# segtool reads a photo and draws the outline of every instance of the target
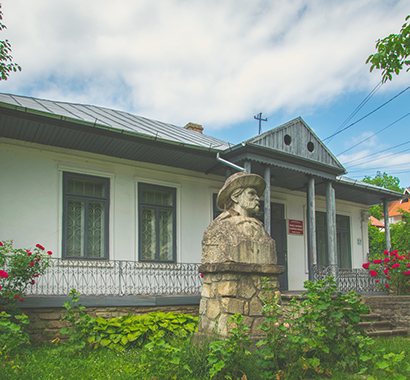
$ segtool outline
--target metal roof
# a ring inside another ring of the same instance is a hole
[[[227,168],[216,160],[217,153],[236,164],[243,166],[245,161],[252,161],[252,172],[263,175],[266,165],[271,166],[272,186],[293,190],[306,191],[308,176],[315,176],[316,180],[316,194],[325,195],[325,183],[329,180],[333,181],[337,199],[370,205],[381,203],[383,199],[390,200],[401,199],[403,194],[343,177],[337,177],[343,167],[336,162],[328,163],[320,159],[311,159],[278,149],[273,149],[263,135],[234,146],[224,141],[191,130],[104,107],[52,101],[0,93],[0,137],[2,137],[58,147],[89,152],[114,157],[168,166],[224,176]],[[334,158],[317,136],[315,142],[323,145],[322,153],[328,153]],[[275,135],[275,129],[269,133]]]
[[[138,116],[125,112],[97,106],[53,101],[22,96],[0,93],[0,106],[10,107],[17,110],[22,109],[26,112],[40,115],[53,116],[61,120],[72,121],[106,129],[116,129],[125,132],[130,132],[142,136],[150,137],[159,140],[171,141],[182,144],[205,148],[209,148],[221,150],[228,148],[232,145],[224,141],[190,130],[170,124]]]

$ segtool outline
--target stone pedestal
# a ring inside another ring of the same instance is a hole
[[[275,298],[280,298],[279,285],[278,276],[285,271],[285,267],[272,264],[255,264],[228,262],[222,263],[207,263],[200,266],[199,270],[203,275],[203,282],[199,312],[200,316],[199,325],[199,333],[216,333],[226,337],[229,331],[234,327],[228,324],[228,319],[236,313],[241,313],[244,317],[244,323],[250,330],[250,337],[257,337],[264,334],[258,328],[265,318],[261,315],[263,304],[261,298],[267,295],[262,289],[263,285],[262,277],[269,278]]]

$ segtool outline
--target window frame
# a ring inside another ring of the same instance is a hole
[[[138,182],[138,260],[141,262],[168,263],[177,263],[177,189],[173,187],[142,182]],[[155,208],[156,216],[156,246],[155,259],[144,259],[142,255],[143,253],[143,239],[142,235],[143,231],[142,212],[144,206],[148,206],[151,208]],[[172,260],[160,260],[159,253],[159,230],[158,226],[159,222],[158,214],[160,209],[165,210],[172,210]],[[148,189],[171,192],[172,196],[172,206],[161,205],[142,202],[142,191]]]
[[[68,260],[72,259],[89,260],[109,260],[109,244],[110,204],[110,187],[111,183],[110,178],[99,176],[78,173],[66,171],[63,171],[62,192],[63,190],[63,211],[62,215],[63,219],[62,228],[63,226],[62,235],[62,258]],[[85,207],[84,222],[84,256],[67,256],[67,219],[68,199],[78,199],[84,201],[87,206],[89,201],[104,202],[104,241],[102,244],[104,248],[104,256],[100,257],[89,257],[87,252],[88,234],[86,234],[88,222],[88,207]],[[81,195],[68,193],[68,180],[73,178],[77,179],[93,181],[97,182],[104,183],[104,195],[100,197]]]

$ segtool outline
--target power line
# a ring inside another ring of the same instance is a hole
[[[345,153],[350,150],[356,147],[366,141],[372,138],[378,134],[392,126],[406,117],[410,115],[410,112],[393,122],[387,126],[383,128],[377,132],[366,138],[354,145],[338,154],[336,155],[338,156]]]
[[[410,89],[410,86],[408,86],[408,87],[396,95],[392,98],[387,101],[380,106],[375,109],[361,118],[342,129],[329,136],[328,137],[323,139],[322,141],[325,141],[332,138],[337,135],[353,126],[366,118],[380,109],[389,103],[402,94],[409,89]]]
[[[407,141],[407,142],[400,144],[390,148],[387,148],[383,150],[376,152],[373,154],[362,157],[349,161],[343,164],[345,165],[351,162],[353,162],[364,159],[374,156],[379,153],[383,153],[384,152],[395,148],[406,144],[410,143],[410,141]],[[352,165],[352,167],[360,165],[362,165],[365,163],[372,161],[381,160],[379,159],[384,159],[393,155],[400,153],[406,152],[410,150],[410,149],[406,149],[401,151],[392,153],[385,156],[374,159],[373,159],[356,164]]]
[[[381,80],[373,89],[362,101],[356,108],[347,118],[337,129],[336,132],[337,132],[349,122],[360,110],[370,99],[379,89],[382,85],[383,83]],[[331,140],[334,136],[331,136],[329,139],[329,143]]]

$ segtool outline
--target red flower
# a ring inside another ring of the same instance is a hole
[[[22,298],[19,299],[20,302],[23,302],[24,300],[23,296]]]
[[[394,269],[401,266],[400,265],[399,263],[396,263],[392,265],[392,269]]]
[[[387,278],[385,279],[390,280],[391,278],[391,276],[389,275],[385,277]]]
[[[42,246],[43,245],[38,244],[36,244],[36,247],[42,250],[46,249]]]
[[[385,288],[388,289],[389,288],[389,284],[385,284]]]
[[[52,255],[52,252],[51,251],[47,251],[47,254]]]
[[[389,251],[386,250],[382,253],[387,256],[388,254],[389,256]]]
[[[32,254],[33,253],[27,250],[26,253],[27,251],[28,256],[31,256]]]
[[[8,278],[8,273],[3,270],[0,270],[0,278],[4,278],[4,279]]]
[[[36,262],[40,261],[40,258],[36,258],[35,260]]]
[[[371,263],[365,263],[361,266],[365,269],[368,269],[370,264]]]
[[[410,276],[410,271],[405,271],[407,272],[403,272],[404,276]]]
[[[379,279],[375,279],[377,280],[374,282],[379,283]]]
[[[372,262],[375,264],[381,264],[382,262],[382,260],[381,259],[377,259]]]
[[[369,272],[371,277],[374,277],[378,275],[379,274],[375,271],[372,270]]]
[[[1,291],[2,287],[0,284],[0,289]]]
[[[407,263],[406,267],[409,268],[410,268],[410,263]]]
[[[34,262],[30,262],[29,265],[31,267],[32,267],[36,264]]]
[[[390,269],[387,268],[383,270],[384,274],[387,275],[388,274],[388,270]]]
[[[36,275],[35,273],[33,277],[39,277],[39,273],[36,273]]]
[[[204,276],[204,274],[202,273],[200,275],[202,279]]]
[[[384,263],[387,263],[391,261],[390,258],[384,258]]]
[[[393,252],[392,250],[392,254],[397,255],[398,254],[398,250],[394,250]]]
[[[3,244],[0,240],[0,246],[3,246]]]
[[[35,284],[35,280],[34,279],[29,283],[33,285]]]
[[[17,294],[15,295],[14,296],[15,299],[17,299],[21,297]]]

